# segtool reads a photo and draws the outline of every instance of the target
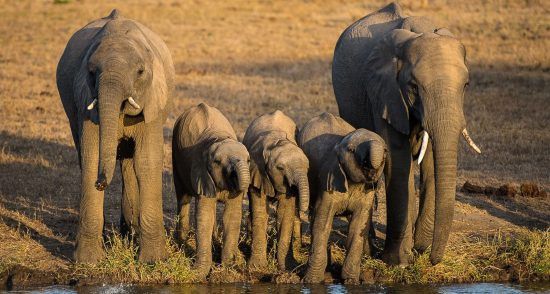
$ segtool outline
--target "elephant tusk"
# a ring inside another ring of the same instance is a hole
[[[140,109],[139,103],[138,105],[132,97],[130,97],[129,96],[128,101],[130,104],[131,105],[135,108],[138,109]]]
[[[481,150],[480,149],[474,142],[469,135],[467,130],[465,127],[462,132],[462,134],[464,138],[471,148],[479,154],[481,154]]]
[[[418,158],[418,164],[420,165],[422,161],[426,151],[429,138],[428,132],[424,131],[423,132],[421,147],[420,152]]]
[[[95,99],[87,106],[87,110],[91,110],[90,111],[94,108],[98,101],[97,98]]]

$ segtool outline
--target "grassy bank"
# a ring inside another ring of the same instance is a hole
[[[462,235],[454,237],[442,262],[434,267],[429,263],[429,252],[415,256],[414,262],[406,267],[388,267],[378,259],[364,258],[362,265],[362,279],[364,283],[403,283],[407,284],[483,282],[494,281],[537,281],[550,279],[550,231],[499,232],[489,235]],[[112,235],[107,242],[107,258],[97,265],[74,265],[67,280],[106,281],[117,283],[186,283],[199,282],[193,274],[192,259],[176,246],[172,240],[168,240],[169,256],[167,260],[153,264],[143,264],[136,260],[137,249],[135,245],[117,235]],[[243,264],[230,268],[214,267],[209,279],[212,283],[235,282],[249,282],[268,281],[290,283],[300,282],[297,277],[302,276],[305,266],[301,266],[291,274],[278,273],[274,266],[264,272],[250,272]],[[344,250],[332,245],[333,263],[328,268],[338,269],[343,262]],[[335,270],[331,275],[336,277],[340,274]],[[273,254],[268,262],[273,265]]]

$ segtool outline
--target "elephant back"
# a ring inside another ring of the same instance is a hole
[[[227,118],[216,108],[210,106],[205,103],[201,103],[198,105],[187,109],[177,120],[174,127],[174,135],[173,140],[175,140],[180,148],[185,148],[195,145],[202,140],[211,137],[226,137],[237,140],[236,134]]]
[[[263,133],[270,132],[281,133],[281,135],[286,137],[290,142],[296,143],[297,129],[295,122],[289,117],[279,110],[262,115],[253,120],[247,129],[244,136],[243,141],[244,145],[248,147],[252,145],[257,138]]]
[[[321,164],[324,157],[330,152],[332,152],[334,146],[343,139],[346,135],[355,130],[355,128],[341,118],[332,114],[326,112],[309,120],[301,129],[298,136],[298,144],[303,150],[310,162],[311,169],[315,170]]]

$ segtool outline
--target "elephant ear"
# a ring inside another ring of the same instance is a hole
[[[74,78],[73,87],[74,98],[78,109],[79,115],[84,118],[88,118],[96,124],[99,124],[99,115],[97,102],[93,107],[89,107],[98,96],[97,92],[94,85],[95,83],[92,76],[89,71],[88,65],[88,61],[96,46],[92,44],[86,53],[80,66]]]
[[[325,190],[330,192],[335,191],[345,193],[348,189],[348,185],[346,176],[339,162],[336,154],[330,154],[328,159],[324,161],[324,162],[320,170],[319,180],[320,186]]]
[[[145,124],[154,121],[157,117],[163,113],[167,106],[168,98],[168,92],[169,94],[166,78],[164,66],[159,58],[156,54],[153,54],[152,63],[152,79],[150,87],[146,96],[144,100],[144,105],[143,112]]]
[[[191,173],[191,178],[192,188],[196,195],[203,195],[207,197],[215,197],[217,191],[215,183],[208,169],[208,161],[209,159],[207,153],[208,148],[211,142],[205,142],[196,147],[196,150],[198,150],[196,158],[192,160]]]
[[[456,38],[454,34],[453,34],[446,28],[439,28],[435,30],[434,29],[434,33],[441,36],[446,36],[454,38]]]
[[[250,165],[251,179],[251,185],[256,188],[260,190],[262,194],[270,196],[275,196],[274,189],[269,178],[266,174],[261,172],[260,169],[253,159]]]
[[[367,96],[373,106],[376,115],[380,116],[401,133],[407,135],[410,133],[409,124],[409,113],[406,103],[403,98],[397,79],[399,68],[399,58],[401,47],[408,41],[421,35],[407,30],[399,29],[395,29],[384,38],[373,49],[369,55],[366,62],[366,86],[368,90]]]
[[[273,186],[265,170],[266,160],[267,160],[265,150],[264,141],[260,139],[255,142],[250,148],[249,153],[252,159],[251,164],[251,184],[255,187],[261,190],[262,194],[271,196],[275,196],[275,191]]]

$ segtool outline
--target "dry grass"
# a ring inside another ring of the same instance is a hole
[[[14,1],[0,0],[0,119],[0,197],[3,207],[0,214],[9,234],[0,234],[0,244],[8,244],[14,238],[29,248],[39,248],[54,257],[46,258],[51,268],[69,264],[78,215],[79,171],[68,124],[55,87],[55,67],[70,34],[91,20],[108,14],[112,8],[119,8],[123,15],[141,21],[163,37],[171,51],[176,65],[175,109],[166,123],[164,194],[165,221],[171,228],[175,209],[170,158],[170,136],[175,117],[187,107],[202,101],[219,108],[226,114],[238,133],[242,134],[251,120],[260,114],[277,109],[283,110],[300,124],[322,111],[337,112],[331,85],[330,70],[333,47],[341,31],[353,21],[384,5],[387,1],[170,1]],[[413,1],[400,1],[409,15],[423,15],[448,28],[461,38],[467,49],[471,75],[471,83],[464,105],[470,133],[485,153],[476,157],[461,144],[458,184],[467,180],[487,184],[516,183],[531,181],[550,189],[550,139],[548,101],[550,89],[550,12],[550,2],[538,0],[501,0],[463,1],[429,0],[425,6]],[[455,226],[461,230],[494,229],[495,224],[515,228],[533,228],[527,217],[536,215],[538,227],[548,227],[548,201],[495,201],[466,196],[459,196]],[[105,198],[106,226],[118,225],[120,185],[118,176]],[[26,256],[12,260],[7,247],[1,245],[0,264],[25,263]]]

